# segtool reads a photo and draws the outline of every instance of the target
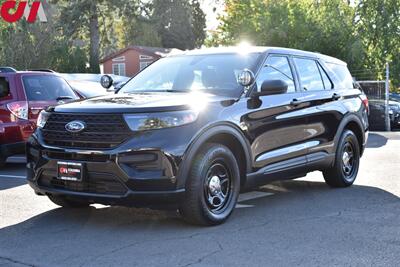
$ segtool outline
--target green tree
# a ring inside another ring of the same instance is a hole
[[[71,42],[79,40],[87,44],[87,48],[89,55],[89,71],[95,73],[100,73],[99,64],[99,60],[102,55],[102,51],[110,50],[119,48],[119,40],[116,38],[117,34],[115,30],[118,24],[121,24],[121,16],[130,12],[136,15],[139,0],[100,0],[96,1],[68,0],[53,0],[53,2],[58,4],[61,10],[61,14],[58,25],[62,28],[64,35],[69,36]]]
[[[174,0],[153,0],[152,4],[153,10],[151,19],[157,24],[157,31],[161,38],[162,46],[169,48],[178,48],[184,50],[199,47],[203,44],[205,37],[205,13],[201,10],[199,2],[196,0],[192,1]]]
[[[0,24],[0,65],[4,65],[11,66],[17,69],[21,70],[33,68],[50,68],[59,71],[67,71],[74,70],[85,71],[86,57],[82,52],[67,44],[67,36],[63,36],[56,25],[57,15],[56,8],[52,8],[46,4],[48,23],[42,23],[38,22],[31,24],[27,23],[24,19],[16,23],[9,24],[4,22]]]
[[[398,88],[400,82],[400,78],[398,74],[400,71],[400,59],[398,56],[400,52],[400,19],[400,8],[398,0],[364,0],[358,2],[357,9],[356,29],[361,37],[363,47],[365,51],[366,55],[363,65],[364,69],[370,70],[367,74],[368,77],[372,79],[382,79],[384,71],[383,70],[386,62],[390,62],[391,69],[394,74],[391,78]]]
[[[359,46],[358,38],[354,33],[354,8],[347,3],[341,0],[327,0],[323,1],[305,0],[283,0],[279,1],[267,0],[262,1],[258,0],[226,0],[226,15],[221,18],[220,34],[214,39],[214,43],[234,44],[242,40],[247,40],[256,45],[276,46],[280,46],[315,51],[337,56],[344,59],[350,59],[350,63],[356,63],[351,57],[354,55],[361,56],[358,53],[354,54]]]

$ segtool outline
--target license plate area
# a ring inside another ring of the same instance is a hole
[[[57,178],[61,180],[68,181],[82,181],[82,177],[83,167],[82,163],[60,161],[58,162],[57,163],[57,174],[58,172]]]

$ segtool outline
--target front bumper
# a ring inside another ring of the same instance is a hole
[[[177,172],[179,161],[181,160],[159,149],[145,149],[125,151],[112,150],[108,151],[87,151],[44,147],[33,135],[27,143],[27,164],[28,168],[27,177],[29,184],[37,194],[46,195],[50,194],[63,195],[79,199],[84,199],[92,203],[99,203],[109,205],[141,206],[155,207],[176,206],[184,193],[184,189],[177,186]],[[83,169],[82,181],[65,181],[57,178],[57,165],[59,161],[77,162],[82,163]]]

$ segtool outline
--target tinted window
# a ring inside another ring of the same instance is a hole
[[[326,64],[336,76],[338,78],[339,82],[339,87],[342,89],[352,89],[353,87],[353,80],[351,75],[347,67],[348,66],[331,63],[326,63]]]
[[[77,95],[76,95],[67,82],[63,79],[59,77],[51,75],[34,75],[30,76],[23,76],[23,82],[26,94],[28,100],[33,101],[49,101],[56,100],[60,97],[70,97],[73,99],[78,99]]]
[[[297,67],[299,73],[301,85],[302,87],[305,91],[309,91],[324,90],[324,86],[323,83],[318,66],[316,61],[311,59],[295,58],[294,57],[294,61]]]
[[[259,92],[261,87],[261,86],[264,81],[269,80],[281,80],[285,81],[288,85],[288,92],[294,92],[295,88],[293,76],[289,63],[288,58],[283,56],[271,56],[267,58],[265,66],[262,69],[257,78],[257,87]]]
[[[332,89],[333,87],[333,85],[325,71],[320,65],[321,64],[317,64],[320,71],[320,73],[322,77],[324,85],[324,88],[327,89]]]
[[[10,92],[9,84],[6,78],[2,77],[0,77],[0,98],[3,98],[9,96]]]
[[[127,93],[145,91],[202,91],[220,95],[227,95],[238,96],[243,91],[243,87],[238,84],[237,79],[240,72],[245,68],[255,71],[256,66],[260,56],[257,52],[253,54],[228,54],[175,56],[163,58],[150,65],[131,80],[119,91],[122,93]]]

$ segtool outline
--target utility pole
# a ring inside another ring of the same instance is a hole
[[[387,61],[386,66],[386,71],[385,88],[385,125],[386,131],[390,131],[391,129],[390,125],[389,110],[389,73],[390,75],[389,68],[389,64]]]

